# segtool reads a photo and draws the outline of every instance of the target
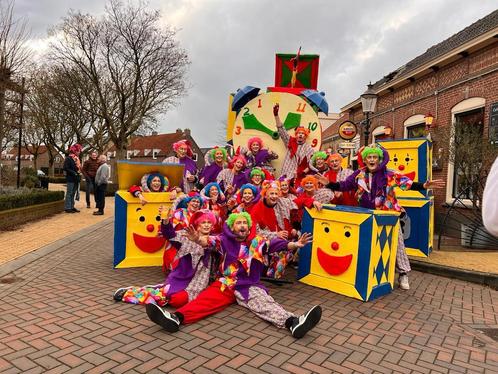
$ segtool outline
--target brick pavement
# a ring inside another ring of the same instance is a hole
[[[270,288],[272,295],[289,310],[301,313],[313,304],[321,304],[324,310],[323,319],[317,327],[301,340],[294,340],[287,331],[276,329],[239,306],[232,306],[223,312],[192,325],[185,326],[176,334],[167,334],[147,319],[143,307],[112,302],[112,292],[119,286],[134,284],[141,285],[162,280],[160,268],[112,269],[112,223],[104,223],[103,227],[17,270],[14,283],[0,283],[0,373],[79,372],[97,373],[101,372],[242,373],[306,373],[357,372],[364,373],[415,372],[468,373],[498,372],[498,343],[480,333],[476,328],[498,328],[498,292],[475,284],[414,272],[411,277],[412,291],[397,291],[373,302],[365,303],[300,283]]]

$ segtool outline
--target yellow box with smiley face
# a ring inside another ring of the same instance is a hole
[[[170,192],[142,192],[148,203],[142,206],[140,200],[127,191],[133,185],[139,185],[142,175],[153,172],[157,172],[167,177],[171,186],[179,186],[183,173],[183,165],[143,162],[117,161],[119,190],[115,195],[115,219],[114,242],[114,267],[119,268],[150,266],[162,266],[164,248],[169,244],[164,238],[158,236],[161,218],[158,212],[160,204],[166,207],[171,206]]]
[[[417,138],[413,139],[393,140],[380,141],[378,143],[388,151],[390,160],[386,167],[397,172],[404,174],[414,181],[423,183],[428,180],[432,179],[432,143],[428,140],[424,138]],[[396,187],[395,192],[397,197],[410,198],[420,198],[433,195],[431,190],[417,191],[408,190],[403,191]]]
[[[303,218],[303,232],[313,232],[313,242],[309,244],[300,250],[299,261],[298,278],[301,282],[365,301],[369,301],[391,292],[394,284],[395,263],[399,229],[399,214],[395,212],[371,210],[357,207],[325,205],[321,211],[307,209]]]

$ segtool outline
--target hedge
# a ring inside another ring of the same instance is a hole
[[[63,176],[50,176],[49,178],[48,176],[49,183],[63,184],[66,183],[66,178]]]
[[[0,194],[0,211],[24,207],[27,206],[51,202],[62,200],[64,199],[64,191],[33,190],[22,194]]]

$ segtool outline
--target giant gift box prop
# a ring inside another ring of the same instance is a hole
[[[411,256],[422,257],[428,257],[432,251],[433,247],[434,219],[434,199],[432,196],[427,198],[399,198],[398,201],[401,206],[405,209],[409,219],[409,224],[407,229],[405,225],[405,241],[404,241],[407,254]]]
[[[432,179],[432,143],[424,138],[414,138],[414,139],[378,141],[378,143],[388,151],[390,158],[387,168],[406,175],[415,182],[425,182]],[[432,195],[431,190],[417,191],[409,190],[403,191],[396,187],[395,191],[397,198],[424,198]]]
[[[148,202],[146,205],[142,206],[138,198],[134,197],[128,190],[132,185],[140,185],[142,175],[153,172],[158,172],[167,177],[171,186],[179,186],[182,179],[184,166],[176,164],[167,164],[144,162],[118,161],[117,165],[119,189],[115,195],[115,219],[114,242],[114,267],[119,268],[150,266],[161,266],[165,245],[169,244],[166,239],[157,236],[160,226],[160,218],[158,214],[158,209],[161,204],[168,208],[172,203],[169,192],[144,192],[143,195]]]
[[[394,284],[395,262],[398,241],[399,223],[399,214],[395,212],[370,210],[365,208],[329,205],[325,205],[321,211],[306,209],[303,219],[303,232],[313,233],[313,242],[301,249],[299,253],[299,261],[298,278],[301,282],[365,301],[369,301],[391,292]]]

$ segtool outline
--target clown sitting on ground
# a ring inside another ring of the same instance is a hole
[[[323,184],[329,183],[325,187],[335,191],[355,191],[355,196],[358,201],[360,206],[368,209],[391,210],[402,212],[403,208],[399,205],[395,195],[394,188],[398,187],[402,190],[421,190],[431,188],[438,188],[444,186],[444,182],[440,180],[428,181],[421,183],[414,182],[405,176],[394,171],[386,168],[386,166],[389,161],[389,154],[385,149],[377,145],[373,144],[360,150],[362,160],[366,166],[357,170],[351,175],[343,181],[337,182],[328,182],[328,178],[324,177],[320,177]],[[396,268],[400,275],[399,280],[400,288],[407,290],[409,289],[408,273],[411,269],[408,257],[405,252],[403,235],[398,235],[398,245],[396,257]]]
[[[190,142],[186,140],[181,140],[173,144],[173,149],[177,156],[172,156],[168,157],[161,162],[165,163],[180,164],[184,165],[184,170],[183,179],[180,185],[180,187],[185,193],[189,193],[193,188],[194,190],[194,185],[197,180],[197,166],[196,162],[192,160],[193,154],[191,147]]]
[[[131,287],[119,288],[114,294],[114,300],[134,304],[141,304],[154,303],[160,306],[169,305],[178,308],[195,299],[208,285],[211,263],[212,248],[200,245],[188,239],[184,231],[175,231],[170,221],[172,214],[170,213],[167,218],[162,220],[161,227],[162,236],[170,240],[171,245],[178,250],[174,259],[175,265],[163,283],[155,285],[149,285],[141,287]],[[202,210],[195,213],[191,220],[193,226],[199,236],[207,236],[211,233],[216,221],[214,214],[208,210]],[[159,215],[163,213],[164,208],[160,206]]]
[[[134,185],[129,188],[129,192],[135,197],[139,198],[142,205],[144,205],[148,202],[143,195],[143,192],[165,192],[169,191],[169,180],[164,176],[156,172],[151,172],[153,173],[145,174],[141,179],[141,186]],[[170,199],[175,199],[177,194],[175,189],[170,194]]]
[[[199,176],[199,182],[204,186],[210,183],[216,182],[218,174],[225,168],[227,167],[227,153],[225,149],[220,147],[216,147],[207,152],[205,159],[205,165],[201,172]]]
[[[240,154],[244,155],[247,161],[247,168],[260,167],[266,170],[271,174],[274,174],[274,169],[271,165],[271,161],[277,159],[278,155],[272,151],[267,149],[263,149],[263,142],[261,138],[257,137],[253,137],[248,140],[247,149],[243,147],[240,150]]]
[[[311,242],[311,234],[303,234],[296,243],[277,238],[270,240],[263,237],[250,235],[251,219],[247,212],[230,214],[221,235],[209,239],[216,243],[216,247],[221,256],[219,274],[214,282],[199,294],[197,298],[172,313],[165,311],[155,304],[146,304],[146,311],[150,320],[159,325],[168,332],[177,332],[181,324],[190,324],[223,310],[230,305],[236,303],[250,310],[258,316],[279,328],[287,328],[295,338],[301,338],[317,324],[321,317],[321,306],[315,306],[302,316],[298,317],[287,311],[270,296],[260,280],[261,272],[269,254],[286,250],[295,251]],[[198,243],[202,246],[206,246],[205,239],[199,236],[197,232],[189,228],[189,239]]]

